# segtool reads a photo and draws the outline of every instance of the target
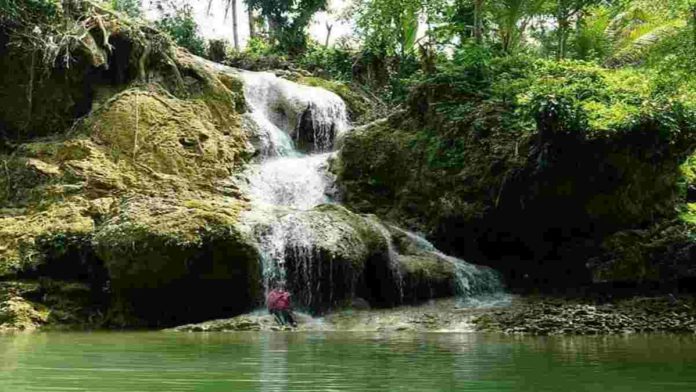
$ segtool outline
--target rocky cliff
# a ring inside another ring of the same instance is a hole
[[[603,290],[624,286],[633,293],[637,286],[689,289],[696,261],[693,213],[691,159],[696,144],[694,100],[686,96],[666,98],[652,91],[646,76],[579,64],[527,64],[521,67],[511,59],[489,72],[492,77],[470,68],[440,73],[414,87],[408,108],[384,120],[357,129],[346,137],[335,169],[348,205],[358,211],[372,213],[424,233],[439,246],[472,262],[485,263],[505,272],[510,286],[518,290],[572,292],[606,286]]]

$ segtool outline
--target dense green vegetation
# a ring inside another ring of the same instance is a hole
[[[154,1],[156,21],[145,20],[145,4],[136,0],[0,0],[0,240],[0,281],[49,276],[82,282],[113,302],[100,305],[102,325],[134,325],[131,315],[148,324],[168,323],[185,308],[198,319],[221,315],[222,306],[240,313],[252,306],[258,290],[258,253],[240,222],[250,203],[245,189],[233,180],[254,157],[240,77],[236,71],[210,65],[192,54],[244,69],[269,70],[298,83],[329,89],[344,99],[356,129],[342,135],[338,156],[329,163],[346,208],[321,206],[306,213],[329,239],[344,238],[336,243],[317,245],[318,253],[356,271],[340,273],[358,284],[364,266],[378,271],[390,250],[376,221],[420,232],[444,251],[503,272],[512,290],[577,290],[618,282],[634,289],[646,284],[665,290],[687,287],[696,279],[696,6],[694,0],[655,1],[629,0],[354,0],[336,19],[352,22],[352,36],[318,42],[307,32],[316,15],[332,6],[325,0],[212,0],[230,10],[237,30],[237,7],[246,7],[252,33],[242,49],[236,31],[233,42],[203,39],[193,2]],[[420,254],[396,232],[390,235],[400,253],[405,282],[417,290],[403,297],[415,300],[450,293],[452,270],[442,270],[440,262]],[[58,288],[39,282],[22,299]],[[47,321],[40,309],[23,302],[40,324]],[[382,294],[381,305],[395,304],[396,289]],[[199,291],[212,301],[202,306],[187,291]],[[347,295],[315,303],[317,308],[350,299]]]

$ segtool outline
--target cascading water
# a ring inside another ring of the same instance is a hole
[[[244,92],[247,103],[250,107],[249,119],[257,126],[262,152],[265,157],[282,156],[299,156],[298,145],[308,141],[310,152],[323,152],[332,150],[334,138],[348,129],[348,118],[345,103],[335,94],[323,89],[300,85],[264,72],[241,72],[240,75],[244,82]]]
[[[456,287],[458,296],[468,305],[493,305],[501,303],[507,303],[511,298],[505,293],[501,278],[497,272],[490,268],[477,266],[452,256],[447,255],[438,250],[434,245],[421,236],[409,231],[394,226],[390,226],[395,230],[409,238],[418,248],[435,256],[439,259],[452,265],[456,276]]]
[[[326,90],[296,84],[269,73],[241,72],[239,76],[243,79],[245,97],[251,112],[247,116],[257,133],[262,157],[261,162],[248,170],[249,193],[254,203],[254,212],[264,211],[268,219],[257,227],[257,237],[262,257],[263,283],[266,291],[277,285],[285,285],[288,278],[287,260],[292,259],[294,264],[293,276],[306,284],[303,301],[307,305],[313,302],[313,293],[320,290],[321,280],[314,277],[314,271],[322,271],[321,267],[315,265],[317,257],[314,247],[316,232],[298,216],[298,212],[307,211],[318,205],[331,202],[328,193],[334,181],[327,169],[334,138],[348,128],[347,112],[344,102],[336,95]],[[305,154],[296,147],[304,143],[310,154]],[[329,274],[329,287],[333,277]]]
[[[253,204],[248,220],[256,222],[252,224],[262,256],[263,283],[266,291],[279,284],[286,285],[288,279],[299,280],[304,285],[302,299],[305,305],[313,303],[313,294],[322,292],[322,284],[329,286],[329,296],[333,293],[334,278],[333,265],[328,266],[328,274],[322,282],[323,265],[318,265],[320,256],[315,248],[317,237],[327,235],[301,218],[303,214],[321,204],[332,202],[330,195],[334,180],[327,169],[335,139],[348,129],[347,111],[344,103],[337,95],[319,88],[303,86],[277,77],[273,74],[241,71],[239,75],[243,81],[246,101],[250,111],[246,116],[249,128],[255,131],[261,158],[259,163],[250,167],[248,173],[248,188]],[[421,237],[397,228],[421,248],[453,266],[456,273],[459,294],[466,297],[502,291],[502,286],[495,271],[474,266],[463,261],[443,254]],[[389,263],[402,301],[404,296],[403,278],[398,255],[389,229],[376,219],[368,219],[387,242]],[[289,259],[294,263],[291,270],[286,263]]]
[[[253,168],[249,186],[250,194],[253,200],[271,205],[283,206],[303,210],[307,210],[317,205],[331,201],[326,193],[329,186],[329,175],[327,169],[327,163],[331,153],[323,153],[314,155],[304,156],[278,157],[270,159],[258,166]]]
[[[371,222],[379,231],[386,240],[388,253],[387,254],[389,261],[389,266],[394,276],[399,294],[399,302],[403,302],[404,296],[404,281],[402,269],[399,263],[398,256],[391,233],[385,225],[376,220],[371,220]]]

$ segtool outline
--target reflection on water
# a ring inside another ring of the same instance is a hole
[[[30,335],[0,335],[0,391],[222,391],[530,391],[696,391],[696,338],[660,336],[547,338],[513,337],[477,334],[272,333],[191,334],[166,333],[49,333]]]
[[[276,333],[263,335],[259,347],[260,351],[259,356],[261,360],[260,373],[260,392],[282,392],[288,390],[288,340],[289,334],[281,333]]]

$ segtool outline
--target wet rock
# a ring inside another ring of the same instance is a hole
[[[49,312],[46,307],[32,302],[26,299],[24,295],[37,289],[37,284],[21,282],[0,282],[0,332],[7,331],[29,331],[37,329],[48,322],[49,316]]]
[[[696,333],[696,301],[692,298],[681,299],[678,305],[671,305],[668,298],[636,298],[611,304],[592,304],[556,299],[529,299],[511,308],[482,315],[474,320],[478,330],[489,331],[496,331],[513,334],[554,335],[564,334],[577,335],[616,334],[665,332],[672,333]]]
[[[649,229],[620,231],[606,238],[603,244],[604,255],[590,259],[587,265],[593,275],[594,283],[617,282],[658,282],[675,284],[681,280],[696,277],[696,236],[696,224],[683,219],[676,219],[652,225]]]
[[[7,126],[5,137],[14,140],[11,152],[0,152],[3,168],[0,189],[0,278],[61,279],[66,275],[88,288],[83,293],[93,304],[57,300],[60,295],[76,296],[76,292],[34,296],[30,301],[51,307],[51,322],[76,324],[86,317],[78,308],[107,304],[98,310],[106,314],[132,313],[109,325],[170,325],[244,312],[255,304],[259,283],[258,254],[237,226],[239,213],[247,207],[245,198],[228,179],[242,169],[250,151],[246,133],[241,127],[241,112],[245,110],[241,83],[231,75],[223,74],[205,62],[175,47],[157,31],[90,7],[75,9],[71,16],[81,20],[103,18],[108,37],[87,37],[86,46],[73,52],[69,71],[58,64],[46,64],[47,72],[36,75],[32,104],[13,98],[26,96],[27,73],[44,66],[25,66],[30,59],[0,49],[1,86],[0,99],[0,121]],[[104,276],[96,277],[87,270],[105,268]],[[106,38],[111,47],[104,53]],[[12,299],[12,310],[20,305]]]
[[[262,238],[260,245],[262,254],[270,258],[269,262],[276,260],[282,261],[278,268],[285,271],[290,291],[294,293],[297,305],[314,312],[319,312],[348,303],[356,294],[359,284],[391,286],[396,285],[390,276],[382,276],[382,280],[370,279],[375,271],[389,271],[389,264],[386,240],[374,223],[367,217],[355,214],[340,205],[325,204],[306,211],[280,211],[256,218],[262,223],[253,224],[257,238]],[[369,301],[374,301],[370,290],[370,295],[364,297]],[[368,274],[367,282],[363,277]]]

